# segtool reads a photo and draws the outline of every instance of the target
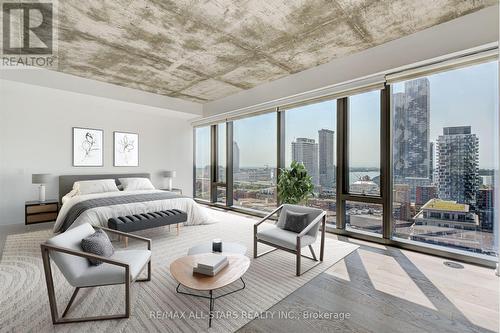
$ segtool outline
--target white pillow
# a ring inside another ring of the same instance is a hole
[[[61,200],[63,205],[70,199],[75,196],[78,195],[78,191],[74,189],[72,190],[64,196],[63,196]]]
[[[78,195],[82,195],[98,193],[115,192],[120,190],[117,187],[114,179],[103,179],[101,180],[97,180],[79,181],[74,183],[73,188],[77,193]]]
[[[154,190],[155,188],[151,182],[148,178],[119,178],[119,182],[123,187],[123,191],[144,190]]]

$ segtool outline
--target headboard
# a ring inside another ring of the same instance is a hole
[[[143,178],[147,178],[151,179],[151,175],[148,173],[138,173],[134,174],[99,174],[91,175],[93,174],[83,175],[63,175],[59,176],[59,202],[62,202],[62,197],[71,191],[73,187],[74,182],[79,181],[89,180],[108,179],[115,179],[116,184],[119,185],[118,178],[137,177]]]

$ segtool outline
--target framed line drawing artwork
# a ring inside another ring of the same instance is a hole
[[[122,132],[114,131],[114,167],[139,167],[139,135],[136,133]]]
[[[73,161],[72,165],[75,167],[103,167],[104,139],[103,130],[87,128],[74,127],[72,128],[73,156]]]

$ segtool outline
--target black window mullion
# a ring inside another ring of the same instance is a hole
[[[233,122],[231,121],[226,123],[226,206],[233,206]]]
[[[381,164],[381,174],[380,181],[383,206],[382,233],[384,238],[390,239],[392,235],[392,177],[391,162],[392,158],[391,147],[391,120],[390,97],[390,86],[386,85],[381,91],[380,108],[381,106],[381,145],[380,150]]]
[[[217,171],[218,167],[217,166],[218,161],[217,156],[218,152],[217,151],[217,125],[211,125],[211,149],[210,180],[210,201],[214,204],[217,200]]]
[[[345,229],[345,201],[342,196],[347,192],[348,176],[347,169],[348,164],[347,143],[347,128],[348,102],[347,98],[341,98],[337,100],[337,154],[336,163],[337,167],[336,184],[336,227],[339,229]]]
[[[278,107],[276,110],[277,112],[277,163],[276,182],[278,181],[280,173],[281,173],[281,169],[286,167],[285,162],[285,151],[286,147],[285,146],[286,142],[285,135],[285,111],[280,111]],[[277,189],[277,182],[276,185],[276,193],[277,205],[280,206],[280,200]]]

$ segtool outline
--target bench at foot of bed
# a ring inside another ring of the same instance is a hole
[[[179,224],[187,221],[187,214],[183,211],[176,209],[172,209],[170,210],[166,210],[155,212],[125,216],[110,218],[108,221],[108,227],[112,229],[129,233],[132,232],[163,226],[177,224],[177,236],[179,233]],[[128,246],[128,239],[125,237],[125,246]]]

